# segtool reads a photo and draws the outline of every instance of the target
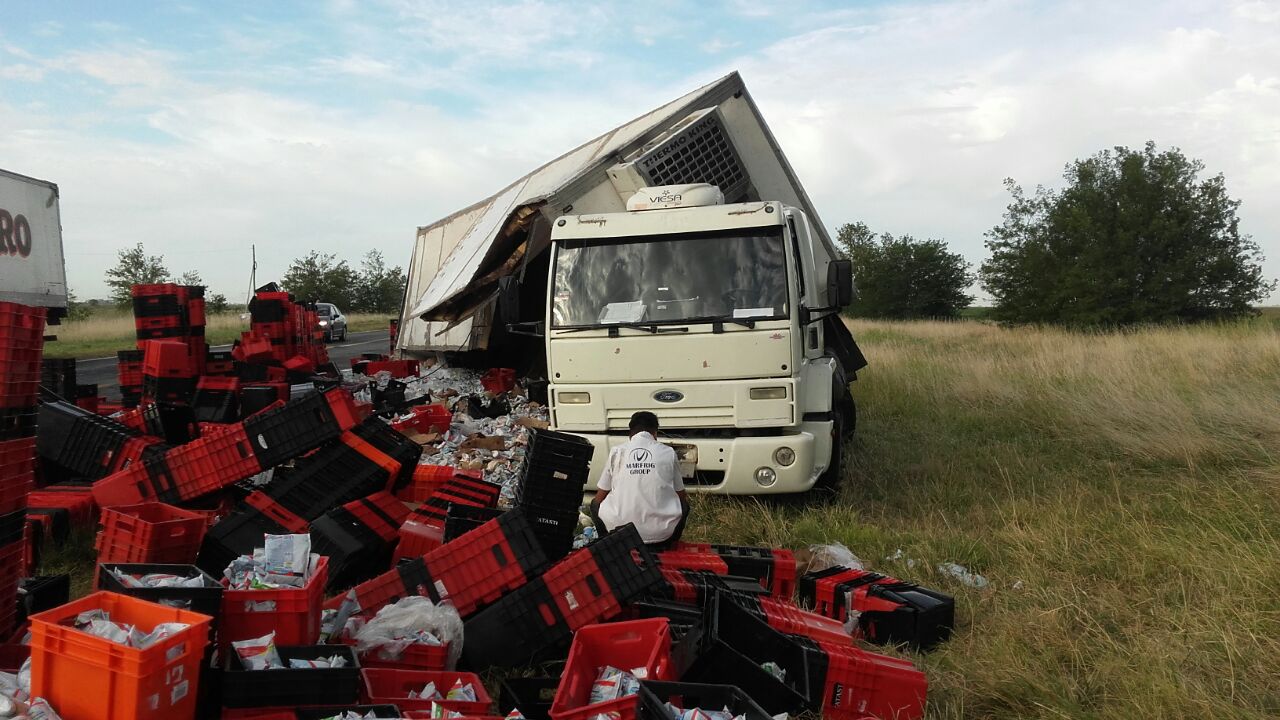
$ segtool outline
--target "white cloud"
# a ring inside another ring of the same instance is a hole
[[[30,64],[18,63],[10,65],[0,65],[0,79],[7,80],[13,80],[25,82],[38,82],[44,78],[44,70],[40,67]]]
[[[356,260],[367,248],[381,249],[392,263],[406,264],[414,229],[494,192],[525,172],[594,136],[734,67],[739,69],[828,226],[862,219],[878,230],[946,238],[973,261],[983,258],[982,233],[998,222],[1007,199],[1000,181],[1010,175],[1025,185],[1057,184],[1064,163],[1116,144],[1178,146],[1227,178],[1229,190],[1244,201],[1241,227],[1265,244],[1269,276],[1280,276],[1280,207],[1274,200],[1280,169],[1280,50],[1266,4],[1240,3],[1228,14],[1190,2],[1172,8],[1149,2],[1051,4],[945,2],[815,13],[796,8],[778,12],[795,34],[768,45],[721,31],[692,43],[743,42],[694,77],[672,80],[667,57],[635,55],[603,38],[667,40],[662,28],[608,6],[564,6],[531,0],[463,7],[447,3],[390,0],[396,26],[380,27],[363,12],[365,5],[331,1],[342,36],[293,64],[275,57],[261,76],[192,70],[187,57],[144,45],[87,48],[52,61],[12,54],[46,75],[71,74],[83,81],[75,91],[102,100],[74,114],[48,98],[20,113],[0,113],[0,152],[6,168],[60,182],[71,285],[84,297],[102,294],[101,270],[117,249],[138,241],[168,257],[171,270],[199,269],[216,290],[238,296],[247,285],[249,244],[257,244],[261,279],[279,277],[291,259],[314,249]],[[230,47],[267,56],[306,30],[238,22],[236,33],[215,32]],[[357,104],[270,88],[296,79],[314,82],[325,92],[391,88]],[[162,141],[120,140],[101,129],[124,124]],[[466,110],[442,107],[438,87],[467,100]],[[775,6],[746,2],[735,10],[749,15]],[[421,58],[443,52],[444,64]]]

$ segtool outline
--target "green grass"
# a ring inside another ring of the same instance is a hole
[[[953,593],[957,598],[958,626],[951,640],[930,654],[907,654],[930,680],[929,718],[1276,718],[1280,714],[1280,328],[1266,319],[1229,325],[1087,334],[1035,329],[1005,329],[979,322],[850,322],[871,364],[854,383],[860,426],[847,456],[849,475],[837,502],[798,506],[755,500],[696,496],[688,539],[801,548],[813,543],[842,542],[878,571]],[[972,589],[935,569],[943,562],[957,562],[989,578],[987,589]],[[93,555],[79,545],[49,556],[45,568],[64,562],[83,576]]]
[[[92,358],[113,356],[118,350],[133,348],[136,342],[133,317],[129,312],[113,309],[99,309],[87,319],[65,322],[61,325],[48,328],[47,332],[58,337],[57,341],[45,343],[44,356],[54,358]],[[249,328],[249,320],[237,312],[207,316],[206,325],[206,340],[210,346],[230,344]],[[378,314],[352,313],[348,315],[348,331],[386,330],[391,316]]]

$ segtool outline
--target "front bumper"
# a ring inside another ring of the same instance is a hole
[[[804,423],[799,432],[773,436],[746,436],[731,438],[691,439],[660,437],[661,441],[669,444],[692,445],[697,448],[699,479],[685,481],[688,491],[736,495],[799,493],[811,489],[819,476],[827,467],[830,455],[830,423]],[[595,448],[588,488],[593,492],[612,448],[627,442],[626,436],[574,432],[590,441]],[[762,467],[769,467],[778,475],[773,485],[761,486],[755,479],[755,471]],[[774,459],[775,450],[785,446],[795,452],[795,460],[788,466],[781,466]],[[719,482],[703,482],[707,477]]]

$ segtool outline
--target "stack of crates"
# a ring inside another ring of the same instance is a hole
[[[230,377],[205,375],[198,379],[192,403],[195,418],[198,422],[227,423],[234,422],[238,417],[239,395],[240,386],[238,377]]]
[[[180,342],[187,350],[188,362],[195,376],[203,375],[208,349],[205,339],[205,325],[204,286],[186,286],[169,283],[135,285],[131,288],[136,334],[139,349],[144,349],[144,342],[151,340],[170,340]]]
[[[39,456],[72,473],[74,477],[92,479],[102,478],[114,472],[120,457],[138,433],[115,421],[95,414],[67,402],[58,401],[42,403],[39,407],[38,416],[41,429],[35,445]]]
[[[126,350],[117,352],[117,375],[122,405],[126,408],[133,408],[138,406],[142,400],[143,390],[143,376],[142,372],[143,352],[139,350]]]
[[[548,556],[554,559],[564,557],[572,547],[578,524],[579,513],[595,447],[586,440],[577,436],[548,430],[533,430],[525,461],[516,490],[516,503],[529,517]]]
[[[67,401],[75,400],[77,387],[76,376],[76,359],[61,359],[43,358],[42,363],[41,386]]]
[[[544,573],[466,620],[463,658],[472,667],[517,667],[550,657],[567,645],[576,630],[590,624],[608,621],[620,614],[623,605],[650,592],[661,583],[662,577],[657,565],[634,526],[627,524],[583,549],[575,551]],[[440,549],[446,549],[475,535],[476,530]]]
[[[143,400],[166,404],[189,405],[195,390],[199,372],[192,362],[189,349],[183,342],[172,340],[147,340],[141,342],[143,353]]]
[[[0,301],[0,633],[10,634],[16,623],[19,582],[23,576],[26,550],[25,533],[27,497],[34,484],[35,472],[35,452],[36,404],[43,372],[42,355],[46,309]]]
[[[907,644],[917,649],[927,649],[949,638],[954,621],[955,599],[946,594],[869,571],[837,566],[802,576],[799,582],[799,593],[802,604],[819,614],[843,622],[851,611],[857,613],[857,622],[862,638],[877,644]]]
[[[773,596],[789,601],[796,595],[797,565],[795,556],[790,550],[774,548],[693,543],[680,543],[675,549],[684,553],[698,553],[718,556],[724,563],[729,575],[754,578]]]

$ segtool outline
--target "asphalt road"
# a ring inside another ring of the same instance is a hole
[[[388,350],[389,335],[387,329],[361,332],[350,332],[345,341],[328,345],[329,359],[340,368],[349,367],[349,359],[365,353],[379,352],[384,353]],[[77,384],[98,384],[99,395],[118,399],[116,356],[78,360],[76,366]],[[215,351],[229,350],[231,345],[221,345],[210,348]]]

